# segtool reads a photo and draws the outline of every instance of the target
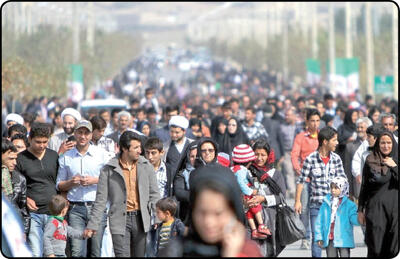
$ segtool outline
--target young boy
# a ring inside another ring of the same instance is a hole
[[[155,238],[152,249],[155,256],[157,256],[158,252],[162,249],[166,247],[170,239],[174,237],[179,236],[183,237],[187,233],[186,228],[183,222],[179,218],[175,218],[174,215],[177,208],[177,204],[174,199],[167,197],[159,200],[156,204],[156,213],[158,220],[162,222],[157,224],[152,228],[155,230]]]
[[[65,249],[66,247],[67,237],[83,239],[83,232],[76,230],[71,227],[67,225],[67,221],[63,218],[67,214],[68,208],[68,202],[63,196],[59,195],[54,195],[49,204],[49,209],[52,216],[50,216],[45,226],[44,233],[44,257],[66,257]]]
[[[348,195],[349,185],[347,179],[341,176],[333,178],[330,185],[331,189],[331,193],[325,196],[317,217],[315,225],[315,240],[318,246],[326,248],[327,257],[340,257],[350,257],[350,249],[355,247],[353,232],[353,227],[360,225],[357,218],[357,205],[347,197]]]
[[[165,163],[161,160],[164,155],[163,144],[159,138],[155,137],[150,137],[146,142],[144,146],[145,152],[145,156],[153,166],[156,174],[159,190],[160,196],[161,198],[168,197],[170,193],[171,188],[168,186],[172,184],[169,174],[167,173],[167,169]]]
[[[235,175],[238,182],[240,188],[243,194],[245,199],[250,199],[257,194],[257,189],[250,188],[252,185],[249,180],[250,178],[250,173],[248,169],[252,161],[256,159],[255,153],[248,144],[241,144],[233,148],[232,159],[234,164],[231,168]],[[262,208],[261,203],[255,207],[249,208],[246,214],[251,230],[251,239],[266,239],[271,233],[269,229],[265,225],[263,221],[262,214]],[[255,222],[254,217],[258,224],[258,228],[256,228]]]

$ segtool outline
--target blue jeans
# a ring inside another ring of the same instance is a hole
[[[71,257],[101,257],[101,247],[104,230],[106,226],[106,222],[107,216],[104,212],[104,216],[96,235],[89,239],[82,240],[73,238],[69,239],[71,244]],[[71,203],[68,213],[68,219],[67,219],[69,226],[75,229],[83,232],[86,227],[90,217],[91,207],[92,205],[84,206],[86,205],[75,204]]]
[[[312,244],[311,248],[312,252],[312,257],[321,257],[322,250],[317,244],[315,240],[315,224],[321,204],[317,203],[310,203],[310,217],[311,221],[312,237]]]
[[[33,257],[43,257],[43,243],[44,229],[48,219],[48,215],[46,214],[39,214],[32,212],[30,212],[31,221],[29,234],[28,235],[28,243],[32,249],[32,253]]]
[[[309,202],[309,195],[311,191],[310,183],[305,182],[303,186],[303,189],[301,195],[301,200],[302,210],[300,216],[301,221],[302,221],[304,226],[306,230],[306,234],[305,239],[310,240],[310,235],[311,231],[310,230],[310,226],[309,222],[310,222]]]

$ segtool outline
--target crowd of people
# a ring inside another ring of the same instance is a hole
[[[178,95],[179,90],[170,86],[146,88],[141,95],[133,95],[128,109],[92,110],[82,115],[73,104],[62,104],[59,99],[42,97],[16,111],[3,99],[2,120],[3,124],[2,155],[2,193],[14,206],[21,220],[26,241],[33,257],[85,257],[114,256],[118,257],[189,256],[277,256],[286,248],[277,237],[277,207],[283,202],[282,197],[295,200],[294,211],[300,215],[306,234],[301,243],[301,249],[309,249],[313,257],[320,257],[322,248],[326,248],[328,256],[350,256],[350,249],[354,247],[353,226],[362,225],[369,256],[394,257],[398,252],[398,105],[395,100],[384,99],[377,105],[370,96],[363,102],[357,96],[343,97],[311,90],[308,94],[290,93],[287,89],[278,91],[270,74],[247,71],[225,73],[215,68],[214,74],[222,83],[217,88],[207,87],[206,78],[198,74],[193,80],[188,79],[190,93],[185,96]],[[7,227],[3,220],[3,234]]]

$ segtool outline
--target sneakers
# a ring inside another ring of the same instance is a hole
[[[302,239],[302,240],[301,244],[300,249],[306,250],[310,249],[310,245],[309,240],[305,239]]]
[[[264,225],[259,225],[257,230],[258,232],[263,234],[266,235],[272,235],[269,229]]]
[[[257,231],[259,230],[255,229],[253,231],[252,229],[251,238],[254,239],[266,239],[268,236]]]

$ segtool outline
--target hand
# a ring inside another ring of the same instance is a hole
[[[246,233],[245,227],[237,220],[233,217],[230,222],[225,225],[224,232],[222,238],[222,251],[221,256],[224,257],[236,257],[240,252],[241,251],[245,241]]]
[[[249,200],[248,201],[247,203],[250,208],[254,207],[265,201],[265,197],[260,195],[257,195],[255,196]]]
[[[67,143],[66,139],[61,145],[58,151],[58,154],[62,154],[71,149],[75,147],[76,143],[76,141],[68,141]]]
[[[91,185],[99,183],[98,182],[98,177],[88,176],[82,176],[80,183],[83,186],[87,186]]]
[[[393,157],[387,157],[383,159],[383,163],[388,166],[391,167],[396,167],[397,165],[392,158]]]
[[[295,172],[297,176],[300,176],[301,174],[301,169],[296,169]]]
[[[317,242],[318,245],[321,249],[323,246],[323,242],[324,241],[320,240],[318,241]]]
[[[38,210],[38,206],[37,208],[35,201],[32,199],[28,197],[27,198],[27,206],[30,211],[34,211]]]
[[[294,210],[297,214],[301,214],[302,206],[301,202],[300,201],[296,201],[294,205]]]
[[[365,225],[366,224],[365,215],[363,212],[358,212],[358,221],[361,225]]]
[[[51,254],[49,255],[47,256],[49,257],[55,257],[55,254]]]
[[[359,184],[361,184],[361,175],[357,175],[356,178],[356,182]]]
[[[253,189],[252,195],[256,195],[257,193],[257,189]]]
[[[90,238],[94,235],[96,235],[96,231],[95,230],[87,229],[87,227],[84,231],[83,237],[86,238]]]
[[[79,186],[81,183],[81,177],[80,175],[76,175],[72,177],[70,181],[71,181],[72,184],[75,188],[75,186]]]

